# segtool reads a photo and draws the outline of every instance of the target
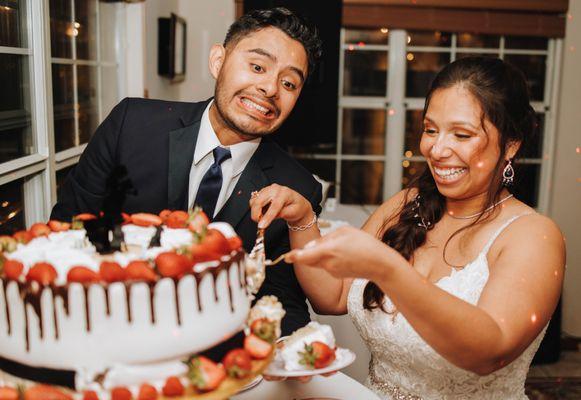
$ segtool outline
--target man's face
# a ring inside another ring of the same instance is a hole
[[[230,45],[225,49],[220,46],[214,46],[210,59],[210,67],[217,80],[215,92],[215,102],[216,108],[214,115],[216,122],[243,140],[259,137],[276,131],[291,112],[298,98],[307,75],[308,63],[306,52],[301,43],[293,39],[277,28],[269,27],[249,34],[234,45]],[[218,53],[217,64],[213,65],[212,57],[216,56],[216,52],[222,52],[222,59]]]

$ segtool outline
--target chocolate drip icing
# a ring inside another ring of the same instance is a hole
[[[234,313],[233,301],[233,297],[230,279],[230,271],[229,269],[225,269],[226,277],[227,288],[229,297],[230,308],[232,313]]]
[[[24,300],[25,316],[25,330],[26,334],[27,352],[30,347],[29,339],[30,333],[28,309],[29,304],[33,307],[38,319],[39,332],[41,340],[44,336],[43,321],[41,303],[42,294],[44,287],[36,288],[30,285],[24,284],[20,282],[18,284],[21,298]]]
[[[5,310],[7,326],[7,332],[9,336],[11,333],[11,323],[10,312],[7,293],[7,287],[9,283],[9,281],[3,279],[2,281],[3,285],[3,293],[5,306]]]
[[[90,319],[90,307],[88,293],[89,289],[88,285],[83,285],[83,289],[85,305],[85,310],[86,328],[87,332],[90,332],[91,328]]]
[[[150,303],[150,310],[151,324],[155,324],[156,319],[155,310],[155,301],[154,303],[155,290],[156,284],[154,283],[149,283],[148,285],[149,289]]]
[[[198,274],[194,274],[194,276],[196,283],[196,292],[198,311],[201,312],[202,310],[201,298],[200,293],[200,285],[202,277],[202,275]]]
[[[127,316],[128,322],[132,322],[131,303],[131,290],[132,284],[130,283],[124,282],[124,285],[126,293],[126,298]]]
[[[53,287],[53,295],[55,295],[59,297],[61,297],[65,311],[66,315],[69,316],[70,314],[69,305],[68,290],[68,286],[64,285],[66,286],[61,286]]]
[[[216,302],[220,301],[219,300],[217,292],[217,283],[216,285],[217,277],[218,275],[221,270],[222,264],[219,265],[219,266],[212,271],[212,275],[213,279],[212,281],[213,283],[213,287],[215,303]]]
[[[174,284],[174,292],[176,311],[176,316],[178,325],[181,325],[181,318],[179,304],[179,298],[178,285],[179,279],[172,279],[172,280]]]
[[[105,286],[104,287],[105,300],[106,310],[106,315],[109,316],[110,316],[111,312],[110,307],[109,288],[109,286],[107,285]]]
[[[52,306],[53,312],[53,320],[55,335],[55,339],[58,340],[59,338],[59,328],[56,309],[55,287],[52,286],[50,287],[51,291]]]

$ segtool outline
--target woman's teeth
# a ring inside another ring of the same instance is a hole
[[[268,109],[257,104],[245,98],[244,97],[241,101],[246,105],[257,110],[258,111],[266,115],[269,111]]]
[[[466,168],[438,168],[434,167],[434,171],[441,179],[448,180],[453,180],[466,171]]]

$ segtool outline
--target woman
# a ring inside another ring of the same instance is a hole
[[[295,264],[295,272],[314,309],[325,314],[349,313],[372,354],[367,385],[384,399],[470,399],[525,399],[524,383],[531,360],[538,347],[560,294],[565,264],[565,249],[562,235],[555,224],[514,197],[509,189],[514,177],[513,161],[527,143],[535,126],[535,114],[529,103],[525,81],[521,73],[499,59],[472,57],[458,60],[444,68],[435,79],[426,100],[420,149],[427,162],[426,170],[411,187],[397,194],[379,207],[360,230],[345,228],[320,238],[308,201],[289,189],[277,186],[266,187],[251,200],[252,217],[265,227],[275,218],[284,218],[289,225],[294,251],[286,258]],[[261,217],[260,208],[270,202],[270,209]]]

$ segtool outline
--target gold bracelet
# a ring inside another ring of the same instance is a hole
[[[299,231],[303,231],[312,227],[317,221],[317,216],[315,212],[313,212],[313,218],[311,221],[304,225],[295,226],[291,226],[287,221],[287,226],[290,231],[295,231],[293,232]]]

